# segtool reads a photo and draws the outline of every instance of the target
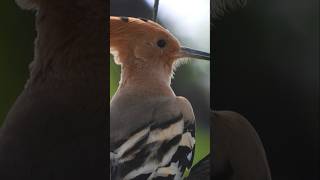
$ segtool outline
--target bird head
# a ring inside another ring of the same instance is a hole
[[[168,65],[170,68],[174,62],[178,59],[187,57],[205,59],[209,60],[209,54],[183,47],[181,47],[179,42],[168,30],[164,28],[160,25],[150,20],[140,18],[124,17],[116,17],[110,16],[110,48],[111,54],[115,55],[115,59],[118,64],[135,64],[144,63],[155,64],[153,63]]]

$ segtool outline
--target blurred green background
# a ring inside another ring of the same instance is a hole
[[[33,55],[33,45],[35,34],[33,16],[34,18],[34,12],[26,11],[21,10],[15,3],[14,0],[7,1],[0,1],[0,19],[1,23],[0,28],[0,127],[6,115],[10,108],[14,104],[15,100],[22,90],[27,79],[29,73],[28,68],[28,64],[32,61]]]
[[[176,70],[174,78],[172,81],[172,87],[176,94],[176,95],[186,97],[192,104],[196,118],[197,127],[196,132],[196,149],[194,163],[195,164],[210,152],[209,114],[210,110],[210,63],[206,61],[190,59],[188,63],[182,65]],[[158,11],[159,23],[161,24],[177,37],[182,45],[207,52],[210,52],[210,0],[201,0],[197,1],[191,0],[184,0],[182,5],[180,0],[160,0],[159,13]],[[152,13],[153,0],[137,0],[133,1],[127,0],[111,0],[110,15],[115,16],[122,16],[141,17],[151,19]],[[120,67],[114,63],[111,55],[110,58],[110,99],[118,87],[120,73]]]

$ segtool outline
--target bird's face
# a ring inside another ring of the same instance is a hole
[[[117,57],[117,62],[121,64],[128,63],[126,64],[135,63],[147,63],[151,64],[156,63],[164,63],[170,65],[174,62],[177,58],[182,57],[180,51],[180,45],[177,39],[167,30],[158,24],[154,22],[149,20],[127,17],[110,17],[110,43],[111,53]]]
[[[160,28],[159,29],[153,28],[155,29],[150,29],[149,33],[144,34],[142,33],[141,32],[141,36],[136,39],[131,40],[135,43],[136,41],[135,46],[133,53],[136,58],[140,59],[145,62],[147,61],[156,63],[163,62],[161,63],[172,64],[178,57],[178,56],[180,49],[180,45],[177,39],[173,36],[166,29]]]

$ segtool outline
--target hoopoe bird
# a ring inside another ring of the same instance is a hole
[[[180,58],[196,58],[209,60],[209,54],[188,48],[181,47],[179,42],[169,31],[158,24],[150,20],[140,18],[126,17],[116,17],[110,16],[110,51],[114,58],[115,62],[121,66],[121,79],[117,90],[110,103],[110,150],[111,180],[130,180],[171,179],[178,180],[182,179],[185,169],[191,167],[193,159],[195,146],[195,118],[191,104],[186,98],[182,97],[176,96],[170,85],[174,69],[176,64]]]

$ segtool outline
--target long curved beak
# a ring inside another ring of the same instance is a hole
[[[208,53],[196,50],[186,47],[182,47],[180,48],[179,57],[183,58],[184,57],[194,58],[197,59],[206,60],[210,61],[210,53]]]

